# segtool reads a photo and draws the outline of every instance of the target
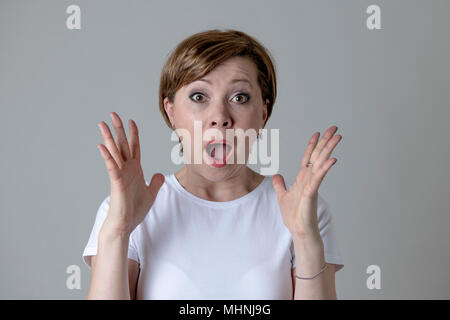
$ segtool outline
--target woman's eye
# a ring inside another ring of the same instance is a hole
[[[249,95],[245,94],[239,94],[237,95],[236,95],[233,99],[237,97],[242,97],[238,100],[240,101],[234,100],[235,101],[242,104],[245,103],[249,100]]]
[[[190,96],[191,100],[193,100],[195,102],[201,102],[204,100],[202,100],[203,98],[201,97],[204,97],[203,94],[199,93],[195,93]],[[199,97],[201,98],[198,98]]]
[[[249,101],[249,96],[248,94],[240,93],[242,94],[237,94],[234,98],[233,96],[233,101],[240,104],[243,104]],[[205,97],[202,93],[196,92],[190,96],[190,99],[194,101],[195,102],[204,102],[205,98]]]

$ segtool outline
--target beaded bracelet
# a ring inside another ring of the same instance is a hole
[[[309,280],[313,279],[323,272],[324,271],[326,270],[327,266],[327,264],[325,264],[325,265],[317,274],[312,277],[309,278],[305,277],[300,277],[296,275],[298,274],[295,274],[295,277],[299,279],[305,280]]]

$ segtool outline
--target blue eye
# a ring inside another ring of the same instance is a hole
[[[202,93],[196,92],[194,93],[190,96],[190,99],[194,101],[195,102],[203,102],[201,99],[199,100],[195,98],[195,96],[200,95],[204,97]]]
[[[248,94],[242,93],[238,94],[232,99],[234,99],[236,97],[240,96],[245,97],[245,101],[243,102],[239,102],[237,103],[243,104],[247,103],[249,99],[250,98]]]

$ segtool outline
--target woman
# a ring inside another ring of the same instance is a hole
[[[110,177],[111,193],[100,206],[90,238],[82,256],[93,271],[88,299],[336,299],[334,272],[343,267],[326,202],[319,196],[318,189],[325,175],[338,159],[329,157],[342,137],[335,134],[337,126],[330,127],[319,142],[319,132],[313,133],[304,153],[300,170],[293,185],[287,190],[282,176],[265,177],[252,170],[246,164],[252,139],[239,142],[224,131],[239,129],[246,131],[262,129],[270,116],[276,96],[275,70],[268,52],[258,41],[243,32],[211,30],[196,34],[182,41],[172,53],[162,70],[159,96],[160,108],[167,125],[178,132],[187,162],[181,170],[171,175],[154,174],[149,184],[145,181],[140,162],[140,146],[136,122],[129,120],[129,139],[127,139],[122,121],[116,113],[111,113],[116,142],[105,122],[98,123],[105,143],[98,145]],[[187,137],[195,137],[196,123],[201,125],[201,133],[213,130],[212,139],[202,139],[200,152]],[[245,163],[235,161],[243,142],[245,147]],[[196,151],[204,161],[194,162]]]

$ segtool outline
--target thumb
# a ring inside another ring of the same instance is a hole
[[[278,201],[286,192],[286,188],[284,179],[282,175],[281,174],[277,174],[272,177],[272,183],[277,195]]]
[[[153,197],[155,199],[161,187],[164,183],[165,179],[164,175],[160,174],[161,173],[157,173],[153,175],[151,180],[149,186],[147,186],[147,189]]]

